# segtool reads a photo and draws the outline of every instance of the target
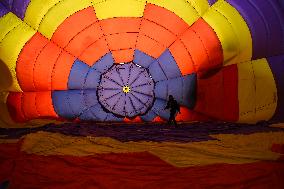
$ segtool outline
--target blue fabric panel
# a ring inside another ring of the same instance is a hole
[[[85,79],[84,89],[96,89],[98,86],[100,81],[101,75],[101,73],[94,69],[89,69],[89,72],[88,72],[86,80]]]
[[[168,95],[172,95],[179,104],[182,104],[183,102],[183,82],[184,78],[181,77],[179,78],[172,79],[168,81]],[[166,99],[168,99],[167,97]]]
[[[143,121],[150,122],[151,121],[157,116],[154,111],[150,110],[150,111],[145,114],[146,115],[140,116]]]
[[[68,84],[68,88],[71,89],[83,89],[83,88],[87,74],[90,68],[88,65],[78,60],[76,60],[72,67],[69,77]]]
[[[9,12],[7,8],[1,3],[0,4],[0,17],[4,16],[5,15]]]
[[[114,63],[114,61],[111,53],[108,53],[105,55],[92,66],[92,68],[93,68],[102,73],[106,72]]]
[[[88,108],[89,108],[97,104],[98,102],[97,94],[96,90],[92,89],[94,90],[83,90],[84,102],[85,107]]]
[[[197,78],[196,74],[192,74],[184,77],[183,84],[183,102],[182,104],[191,109],[193,109],[196,103],[197,84]]]
[[[106,118],[105,121],[119,122],[122,122],[124,120],[121,118],[117,117],[111,113],[108,113]]]
[[[85,121],[96,121],[97,119],[94,114],[93,114],[91,110],[87,109],[89,110],[84,111],[79,117],[80,120]]]
[[[168,97],[168,82],[167,80],[165,81],[161,81],[156,83],[154,91],[156,99],[157,98],[165,99],[165,101]]]
[[[149,72],[155,82],[162,81],[162,80],[166,80],[168,78],[165,75],[165,74],[162,69],[158,61],[156,61],[152,63],[149,67]]]
[[[104,111],[100,104],[96,104],[96,105],[90,108],[90,109],[95,116],[96,118],[97,116],[97,121],[105,121],[107,117],[108,113]]]
[[[157,59],[161,66],[161,67],[166,75],[167,78],[169,79],[178,77],[182,76],[178,66],[172,55],[168,49]]]
[[[68,92],[66,91],[53,91],[52,94],[52,100],[55,111],[60,117],[68,119],[74,119],[75,117],[75,116],[70,107],[69,101],[68,98]]]
[[[84,109],[86,109],[84,101],[84,97],[83,92],[82,90],[69,90],[68,92],[67,90],[69,101],[70,107],[72,111],[73,112],[75,117],[77,117],[82,113]]]
[[[151,110],[155,112],[156,114],[165,119],[168,119],[170,115],[170,112],[168,110],[164,110],[165,106],[166,108],[167,101],[163,100],[157,98],[157,100],[156,98],[153,106]]]
[[[155,60],[154,58],[146,54],[141,51],[137,50],[135,50],[134,57],[133,63],[134,61],[134,63],[139,65],[145,68],[147,68],[151,65],[150,64],[154,62]]]

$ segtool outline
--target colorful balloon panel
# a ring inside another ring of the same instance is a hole
[[[55,0],[43,1],[37,0],[13,1],[5,0],[0,2],[0,54],[1,90],[3,94],[1,110],[3,121],[12,119],[16,122],[28,122],[35,119],[91,121],[126,121],[130,119],[150,122],[168,118],[169,112],[164,109],[169,95],[173,95],[181,105],[181,114],[177,118],[181,121],[217,120],[252,123],[266,120],[283,121],[284,117],[283,92],[284,23],[283,3],[279,1],[251,0],[246,1],[226,0],[211,1],[179,0],[145,0],[141,1],[131,0],[82,1],[76,0]]]

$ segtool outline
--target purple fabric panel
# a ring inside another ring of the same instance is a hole
[[[278,100],[277,107],[273,120],[283,122],[284,120],[284,76],[283,78],[284,72],[284,55],[280,55],[282,56],[277,56],[269,58],[268,59],[269,64],[275,79],[277,90],[278,96]]]
[[[265,25],[268,30],[268,51],[265,57],[268,57],[278,55],[284,53],[283,45],[284,41],[283,42],[284,36],[284,15],[279,6],[278,2],[275,0],[269,0],[271,1],[263,0],[250,0],[251,4],[255,7],[260,14],[265,23]]]
[[[30,1],[31,0],[14,0],[12,10],[12,12],[18,16],[18,17],[22,19],[24,18],[27,7],[29,5]]]
[[[284,52],[283,42],[284,34],[284,24],[283,13],[281,9],[277,0],[268,1],[266,0],[249,0],[245,1],[233,0],[227,0],[231,5],[237,9],[247,23],[251,33],[253,42],[253,59],[256,59],[280,54]]]
[[[211,6],[215,3],[216,3],[217,0],[208,0],[209,5]]]
[[[1,17],[8,13],[9,12],[7,8],[1,3],[0,4],[0,17]]]
[[[8,10],[11,10],[12,9],[13,1],[15,0],[2,0],[1,3],[4,3],[2,4],[6,6]]]

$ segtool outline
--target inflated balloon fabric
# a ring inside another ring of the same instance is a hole
[[[132,120],[149,122],[163,120],[169,118],[169,111],[164,109],[169,95],[173,95],[181,107],[181,114],[177,116],[178,121],[220,120],[234,122],[253,123],[270,120],[280,122],[284,120],[284,8],[281,0],[153,0],[13,0],[1,0],[0,5],[0,102],[1,122],[7,127],[40,119],[55,120],[98,121],[122,122]]]

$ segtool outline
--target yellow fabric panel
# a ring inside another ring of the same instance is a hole
[[[221,42],[223,50],[224,58],[224,65],[234,64],[251,60],[252,54],[252,40],[249,28],[244,20],[235,8],[233,8],[230,4],[223,0],[220,0],[212,6],[204,15],[203,17],[208,24],[213,28]]]
[[[238,72],[239,78],[238,83],[239,113],[239,122],[250,123],[255,123],[259,121],[268,120],[274,115],[277,105],[277,90],[273,75],[266,59],[261,59],[238,64]]]
[[[178,16],[184,20],[187,24],[191,25],[200,17],[198,13],[190,3],[184,0],[176,0],[172,1],[166,0],[147,0],[147,3],[149,3],[157,5],[165,8],[173,12]]]
[[[37,30],[42,20],[49,10],[59,2],[63,0],[31,0],[27,8],[25,15],[24,21],[27,23],[36,30]]]
[[[256,81],[256,120],[265,120],[267,121],[272,118],[276,110],[277,104],[277,91],[276,84],[274,79],[273,74],[268,63],[266,59],[265,58],[257,61],[253,61],[253,64]]]
[[[255,95],[256,97],[255,84],[255,78],[253,70],[253,66],[251,62],[251,61],[248,62],[240,63],[236,66],[238,66],[238,90],[239,110],[239,122],[244,123],[249,122],[247,123],[252,123],[255,119],[255,112],[256,102]]]
[[[48,11],[41,22],[38,30],[45,36],[50,39],[60,24],[67,18],[76,12],[83,9],[88,7],[92,5],[91,4],[90,0],[62,0]]]
[[[7,34],[21,23],[21,21],[17,16],[10,12],[4,16],[0,18],[0,44],[1,42]]]
[[[187,2],[189,2],[197,11],[200,16],[202,16],[209,8],[210,7],[207,0],[187,0]]]
[[[95,9],[97,17],[101,20],[104,19],[118,17],[142,17],[144,12],[144,9],[146,4],[146,0],[122,0],[124,1],[118,0],[106,0],[104,1],[97,1],[93,2],[93,5]]]
[[[67,136],[59,133],[39,132],[27,135],[24,140],[22,150],[30,154],[46,155],[63,155],[86,156],[107,153],[119,153],[142,152],[148,152],[156,156],[174,166],[179,167],[186,167],[200,165],[205,165],[221,163],[239,164],[265,160],[277,160],[280,156],[280,154],[272,152],[270,149],[273,144],[284,144],[284,132],[279,132],[257,133],[249,135],[238,135],[228,134],[214,135],[210,136],[218,140],[214,140],[199,142],[180,143],[172,142],[147,142],[143,141],[139,142],[121,142],[111,138],[105,137],[81,137]]]
[[[1,41],[0,46],[0,59],[6,64],[7,68],[10,72],[10,76],[12,79],[12,83],[10,87],[6,90],[13,91],[21,91],[21,89],[18,83],[16,75],[16,65],[18,57],[21,51],[25,44],[36,32],[24,22],[23,22],[5,36],[6,37]]]

